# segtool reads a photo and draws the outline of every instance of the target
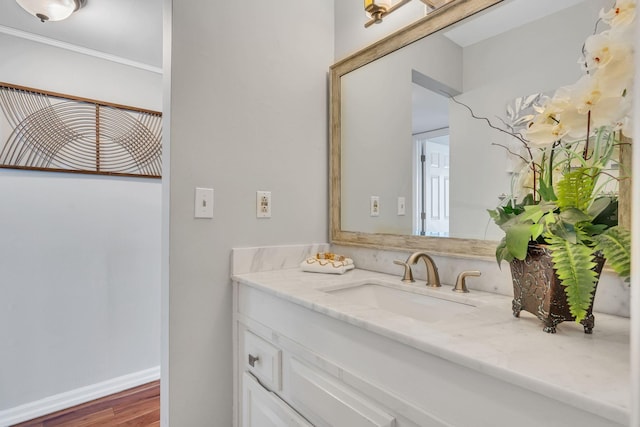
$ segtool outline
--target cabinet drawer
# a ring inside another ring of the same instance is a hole
[[[244,338],[244,352],[243,356],[245,369],[249,371],[253,374],[267,387],[273,391],[279,391],[281,388],[281,366],[282,354],[281,350],[249,331],[245,331]]]
[[[395,417],[387,413],[370,401],[345,385],[333,378],[292,358],[290,362],[291,370],[290,377],[288,381],[290,397],[292,405],[307,417],[314,425],[321,426],[378,427],[396,427]]]

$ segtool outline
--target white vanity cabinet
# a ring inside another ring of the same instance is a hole
[[[577,425],[588,427],[625,426],[623,422],[614,421],[616,414],[595,413],[544,395],[540,390],[532,390],[501,379],[491,372],[459,364],[446,358],[446,353],[435,347],[430,351],[419,349],[407,342],[403,343],[341,319],[340,313],[334,312],[329,315],[311,307],[306,307],[284,293],[236,282],[234,286],[234,423],[236,427],[260,426],[381,427],[491,427],[516,424],[520,427],[547,427]]]
[[[245,427],[268,426],[306,426],[329,427],[337,426],[360,427],[414,427],[414,423],[397,423],[396,418],[390,411],[343,381],[329,368],[332,364],[322,359],[320,355],[300,346],[276,330],[266,326],[271,321],[258,313],[252,314],[250,308],[244,303],[247,292],[259,300],[261,296],[255,290],[237,284],[234,291],[236,312],[234,323],[234,341],[237,345],[234,350],[235,382],[235,425]],[[274,317],[278,317],[278,313],[265,307]]]
[[[319,363],[322,359],[295,346],[273,331],[265,328],[249,319],[239,320],[236,331],[238,338],[237,364],[238,388],[236,395],[240,403],[237,407],[239,420],[236,424],[245,427],[268,426],[338,426],[342,425],[352,427],[398,427],[395,421],[395,417],[354,389],[320,368],[303,360],[312,358]],[[269,342],[256,334],[252,328],[260,333],[269,333],[273,342]]]

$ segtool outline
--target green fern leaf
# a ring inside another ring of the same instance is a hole
[[[570,208],[575,208],[585,212],[592,202],[592,195],[595,184],[595,180],[593,174],[593,170],[589,168],[580,168],[573,171],[566,173],[557,185],[557,205],[562,210]]]
[[[593,293],[597,282],[597,274],[592,270],[596,265],[593,261],[593,256],[592,249],[582,244],[574,244],[555,236],[547,236],[547,240],[550,244],[551,254],[552,259],[556,273],[562,284],[567,296],[567,300],[571,314],[575,317],[576,323],[584,319],[593,297]]]
[[[601,234],[594,237],[595,245],[596,250],[602,251],[609,264],[623,280],[628,280],[631,272],[631,255],[630,251],[631,245],[631,236],[629,231],[623,228],[616,226],[606,230]]]

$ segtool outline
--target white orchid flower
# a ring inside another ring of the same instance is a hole
[[[586,67],[588,72],[594,72],[602,69],[613,63],[615,64],[626,61],[628,62],[628,58],[632,55],[633,51],[632,47],[626,37],[622,37],[609,31],[605,31],[588,37],[585,43],[585,57]]]
[[[577,113],[580,114],[586,114],[596,106],[603,96],[599,83],[599,80],[590,75],[585,75],[578,80],[574,85],[564,88],[569,92],[569,97],[574,105]]]
[[[538,113],[529,124],[525,132],[525,137],[532,146],[539,147],[545,147],[550,145],[564,137],[571,129],[566,126],[559,118],[563,111],[571,107],[569,98],[565,96],[565,92],[559,90],[553,98],[549,99],[541,106],[535,107]]]
[[[632,86],[635,72],[633,62],[633,61],[628,58],[622,59],[622,58],[611,61],[606,67],[593,74],[598,81],[599,88],[604,93],[611,96],[621,96],[626,93],[629,93]]]
[[[545,118],[545,116],[539,115],[530,123],[525,136],[530,145],[536,147],[546,147],[563,138],[569,131],[562,123],[553,121]]]
[[[618,0],[612,9],[606,12],[603,9],[600,13],[600,18],[612,27],[630,27],[635,17],[635,0]]]
[[[630,108],[630,101],[621,95],[621,90],[610,91],[610,82],[604,81],[599,77],[607,73],[597,73],[593,75],[585,75],[574,85],[560,89],[558,92],[563,94],[565,102],[565,108],[558,112],[555,117],[565,128],[569,137],[574,138],[583,138],[587,136],[587,130],[588,126],[593,129],[603,126],[616,126],[628,112]],[[590,116],[591,123],[587,122]]]
[[[582,77],[574,85],[559,88],[551,99],[541,107],[536,110],[538,114],[530,123],[526,132],[526,138],[534,147],[544,147],[564,138],[569,142],[586,138],[589,130],[593,131],[602,126],[609,126],[618,129],[622,127],[623,119],[629,112],[631,107],[630,100],[622,95],[622,90],[612,83],[613,79],[605,72],[599,72],[592,75],[588,74]]]
[[[561,124],[565,132],[563,136],[568,138],[572,141],[585,137],[587,133],[588,115],[587,117],[588,109],[580,108],[584,102],[594,101],[588,100],[576,101],[585,95],[582,94],[589,91],[581,87],[587,82],[579,82],[571,86],[562,87],[557,90],[553,97],[554,117]],[[594,98],[597,94],[592,94],[590,95]]]

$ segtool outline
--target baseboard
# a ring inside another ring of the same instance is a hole
[[[44,398],[43,399],[25,404],[5,410],[0,411],[0,426],[4,427],[36,418],[78,405],[84,403],[156,380],[160,379],[160,366],[118,377],[105,381]]]

